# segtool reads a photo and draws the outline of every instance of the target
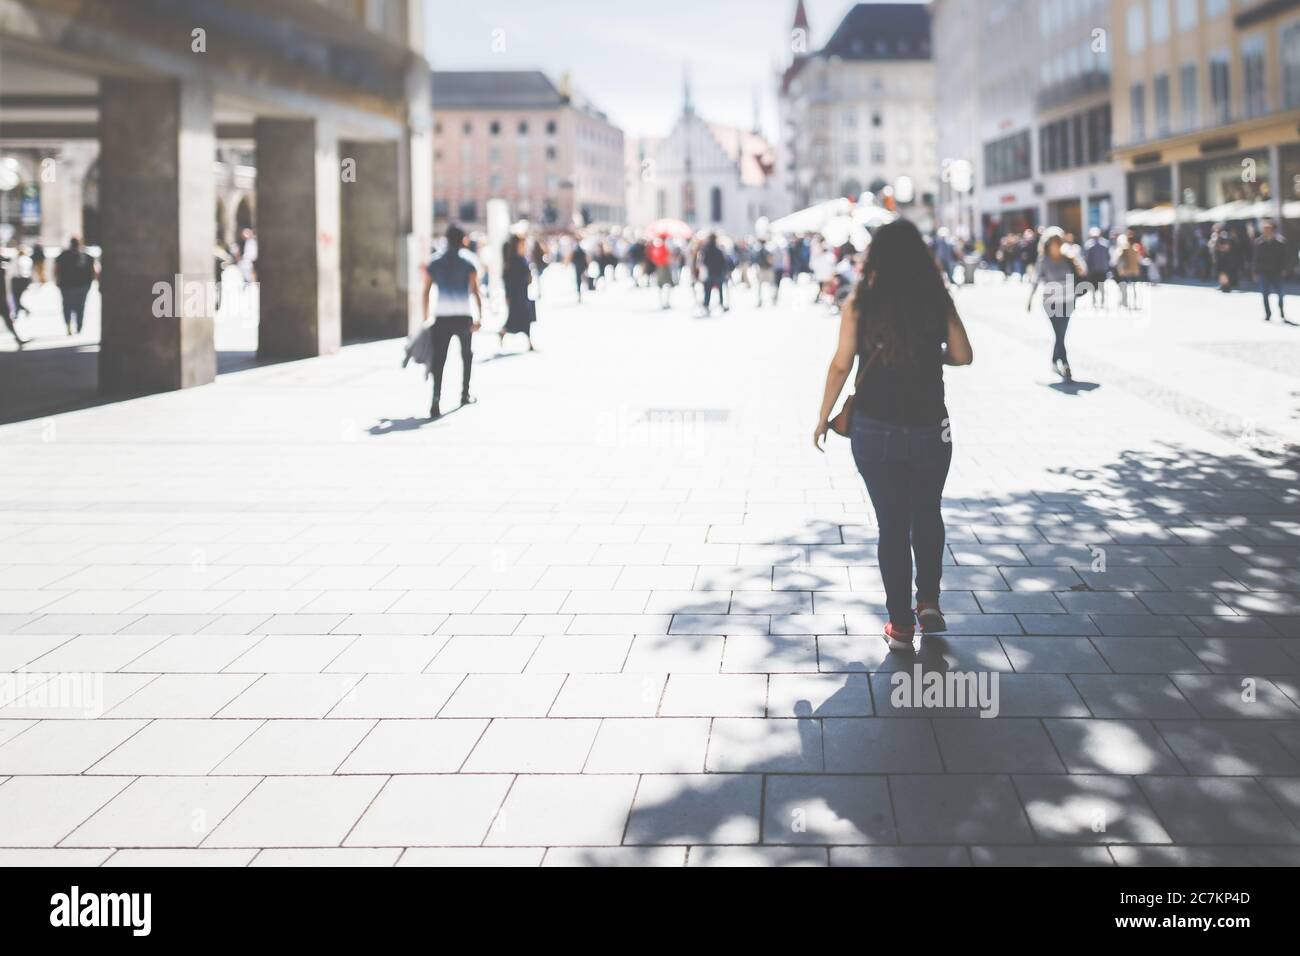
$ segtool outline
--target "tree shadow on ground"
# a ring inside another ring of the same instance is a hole
[[[977,846],[976,863],[1021,864],[1300,864],[1300,794],[1286,784],[1267,786],[1256,777],[1300,772],[1300,493],[1295,469],[1245,455],[1225,457],[1167,444],[1095,465],[1052,469],[1070,490],[948,497],[944,505],[950,546],[959,557],[945,568],[945,590],[952,598],[993,587],[1004,566],[1029,592],[1078,594],[1078,606],[1059,613],[948,613],[953,633],[922,637],[915,653],[888,652],[879,635],[883,595],[872,594],[842,633],[817,637],[816,667],[792,673],[753,657],[768,682],[764,716],[713,716],[706,702],[697,718],[711,720],[706,764],[688,772],[643,775],[625,828],[623,847],[688,846],[694,862],[824,863],[830,846],[873,847],[872,863],[966,863]],[[844,521],[821,519],[759,541],[795,568],[875,564],[872,524],[847,514]],[[898,687],[973,673],[1000,677],[1000,716],[987,719],[953,699],[917,710]],[[808,637],[738,633],[718,614],[718,634],[669,633],[663,646],[702,649],[710,642],[768,641],[775,653]],[[1155,647],[1168,639],[1188,650],[1189,667],[1128,668],[1097,650]],[[1116,692],[1085,702],[1072,681],[1114,679]],[[1035,688],[1063,686],[1078,705],[1044,708]],[[1237,705],[1244,678],[1250,678],[1263,704],[1254,712]],[[1046,727],[1076,735],[1067,766]],[[1208,570],[1215,600],[1187,598]],[[689,616],[696,631],[707,612],[686,604],[673,617]],[[612,858],[593,849],[578,860],[604,866]],[[1172,700],[1181,708],[1172,720],[1161,709]],[[842,610],[863,595],[842,591]]]

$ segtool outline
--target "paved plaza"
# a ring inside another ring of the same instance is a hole
[[[354,345],[329,358],[254,367],[232,358],[216,384],[0,425],[0,864],[410,865],[723,864],[1300,864],[1300,496],[1294,462],[1300,392],[1300,329],[1264,324],[1257,297],[1183,288],[1152,289],[1140,313],[1081,310],[1071,331],[1072,388],[1051,375],[1049,324],[1013,281],[959,291],[977,361],[947,374],[955,456],[945,506],[948,536],[943,603],[952,630],[908,655],[886,651],[871,509],[843,438],[819,456],[810,441],[837,320],[790,285],[780,307],[756,310],[743,288],[725,318],[658,311],[653,290],[609,289],[578,308],[562,275],[545,289],[535,355],[483,332],[472,382],[480,403],[427,423],[429,387],[393,340]],[[895,693],[896,671],[913,680],[976,677],[994,691],[990,707],[922,706]],[[22,361],[59,363],[38,351],[0,356],[13,384]],[[455,355],[445,396],[459,394]],[[236,356],[240,329],[222,332]]]

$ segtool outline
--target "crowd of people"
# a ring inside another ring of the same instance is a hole
[[[42,244],[13,246],[0,251],[0,319],[21,350],[29,341],[18,332],[17,322],[20,317],[32,315],[27,303],[29,296],[37,294],[42,287],[52,283],[60,294],[62,313],[68,336],[81,333],[85,320],[86,300],[99,274],[99,261],[83,247],[79,238],[74,236],[50,263]]]

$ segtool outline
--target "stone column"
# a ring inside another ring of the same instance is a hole
[[[347,337],[377,338],[402,336],[408,333],[407,281],[403,271],[402,226],[407,217],[402,208],[403,190],[400,183],[399,142],[347,142],[340,144],[340,158],[345,172],[341,184],[341,216],[342,328]]]
[[[156,392],[204,384],[214,380],[216,369],[212,297],[215,187],[215,135],[211,89],[194,81],[110,78],[101,80],[100,133],[100,209],[103,252],[101,286],[103,319],[99,363],[100,389],[111,392]]]
[[[258,357],[292,360],[337,352],[341,341],[340,247],[340,169],[336,132],[323,120],[307,119],[258,118],[253,124],[258,172],[256,185],[258,254],[256,269],[260,295]]]

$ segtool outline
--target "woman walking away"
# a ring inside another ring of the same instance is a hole
[[[889,617],[883,636],[891,650],[912,650],[917,621],[925,634],[947,629],[939,605],[945,531],[939,505],[952,457],[944,392],[942,365],[970,365],[973,357],[968,337],[928,246],[913,223],[900,218],[876,231],[868,251],[863,280],[843,310],[838,347],[829,369],[813,444],[822,451],[833,406],[857,361],[856,393],[847,407],[853,454],[873,504],[879,530],[878,557]],[[916,607],[911,603],[912,554],[916,562]]]
[[[507,307],[507,319],[504,327],[499,334],[499,346],[503,345],[506,334],[524,334],[528,339],[528,351],[535,351],[531,335],[531,326],[536,320],[536,305],[530,294],[534,279],[532,270],[525,256],[526,239],[523,235],[510,238],[503,244],[503,281]]]
[[[1058,228],[1052,227],[1044,231],[1040,244],[1036,275],[1031,289],[1026,311],[1032,310],[1034,293],[1039,286],[1043,286],[1042,305],[1052,325],[1055,339],[1052,356],[1053,369],[1068,383],[1073,381],[1065,345],[1066,331],[1075,306],[1077,286],[1084,274],[1084,268],[1077,260],[1065,254],[1063,232]]]

